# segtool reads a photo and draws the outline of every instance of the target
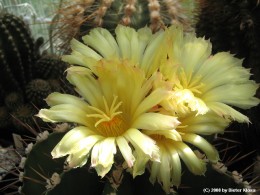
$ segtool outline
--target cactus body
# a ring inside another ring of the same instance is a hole
[[[36,108],[24,106],[24,104],[29,104],[33,103],[38,108],[46,106],[44,100],[52,91],[61,91],[61,86],[62,84],[59,80],[68,66],[57,57],[49,56],[43,56],[41,59],[39,49],[43,42],[42,38],[37,39],[35,42],[27,25],[20,18],[8,13],[0,13],[0,67],[2,71],[2,74],[0,78],[0,106],[4,106],[8,114],[12,113],[20,122],[14,119],[11,122],[15,128],[24,129],[21,123],[35,124],[29,118],[36,113]],[[59,84],[54,85],[51,87],[48,81],[50,79],[56,79]],[[0,129],[2,129],[6,126],[3,122],[3,125],[0,125]],[[24,116],[24,110],[28,110],[26,116]],[[27,109],[21,109],[22,107]]]
[[[66,53],[69,42],[73,37],[78,38],[86,34],[94,27],[103,27],[113,32],[115,28],[118,24],[122,24],[128,26],[138,29],[145,26],[150,26],[153,31],[157,31],[172,24],[183,24],[185,31],[192,31],[195,23],[195,15],[197,12],[197,2],[193,0],[183,0],[185,1],[177,0],[101,0],[97,1],[89,0],[81,1],[83,0],[77,0],[72,3],[68,2],[63,4],[56,17],[54,17],[53,26],[57,31],[53,31],[50,38],[50,41],[57,40],[58,49],[64,50]]]
[[[20,89],[18,90],[23,90],[23,86],[32,78],[31,68],[32,64],[35,60],[34,51],[34,45],[32,37],[30,36],[30,32],[25,24],[22,20],[17,17],[10,14],[4,14],[0,16],[0,30],[1,34],[0,49],[0,56],[1,60],[0,65],[4,72],[1,78],[2,83],[5,83],[4,87],[5,91],[15,90]]]
[[[36,143],[27,157],[24,168],[24,180],[22,190],[23,194],[36,194],[55,195],[62,194],[67,195],[80,194],[103,195],[108,195],[112,194],[119,195],[166,195],[159,184],[152,185],[149,180],[149,174],[147,170],[144,174],[133,179],[131,175],[124,170],[119,174],[112,172],[118,170],[116,164],[107,177],[102,179],[96,175],[96,172],[87,165],[80,168],[66,170],[63,166],[66,158],[52,159],[50,152],[64,135],[64,133],[52,133],[44,140]],[[202,194],[205,188],[227,189],[231,188],[241,190],[241,194],[247,194],[241,189],[245,188],[242,178],[238,177],[235,173],[228,172],[227,170],[221,171],[223,168],[214,168],[210,165],[206,174],[206,176],[197,176],[185,172],[183,176],[183,183],[184,185],[170,192],[170,195],[184,195]]]

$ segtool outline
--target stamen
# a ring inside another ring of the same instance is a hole
[[[100,119],[95,123],[95,127],[96,127],[100,124],[104,122],[108,122],[110,121],[116,116],[122,113],[122,111],[115,111],[122,105],[122,101],[116,103],[118,96],[114,96],[113,102],[112,103],[110,107],[110,109],[107,102],[104,96],[103,95],[103,100],[105,108],[105,112],[101,110],[98,108],[91,106],[89,106],[90,109],[98,113],[94,114],[88,114],[85,116],[89,117],[96,118]]]

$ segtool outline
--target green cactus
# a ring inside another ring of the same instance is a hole
[[[61,139],[65,134],[56,132],[49,135],[47,139],[43,140],[38,140],[36,144],[31,148],[27,152],[31,149],[28,155],[24,165],[22,193],[26,195],[33,194],[58,195],[58,194],[67,195],[79,194],[100,195],[109,195],[113,194],[118,195],[161,195],[165,194],[160,185],[156,182],[153,186],[149,181],[149,173],[147,170],[143,175],[135,177],[135,179],[121,167],[115,165],[105,178],[101,179],[92,168],[88,164],[80,168],[66,170],[66,166],[64,166],[65,158],[56,159],[52,159],[50,152],[53,148]],[[207,190],[218,192],[224,192],[223,190],[231,191],[233,189],[239,191],[235,194],[246,194],[245,190],[250,189],[243,180],[242,176],[235,172],[229,172],[223,164],[219,163],[208,166],[205,176],[196,176],[185,170],[182,179],[182,185],[170,192],[171,195],[184,195],[203,194]]]
[[[104,27],[112,32],[118,24],[122,24],[128,26],[138,29],[147,25],[150,26],[153,31],[156,31],[172,24],[183,24],[185,31],[192,31],[195,24],[195,16],[197,12],[197,2],[193,0],[144,0],[102,0],[98,1],[88,0],[83,1],[77,0],[76,1],[62,4],[58,13],[53,20],[53,26],[51,26],[50,35],[50,42],[53,47],[53,41],[57,40],[56,44],[61,45],[58,49],[66,52],[70,40],[74,37],[78,38],[88,33],[93,27]]]
[[[61,61],[61,59],[56,56],[52,55],[46,55],[44,56],[38,60],[34,66],[34,76],[35,78],[46,79],[59,79],[58,77],[63,75],[65,71],[68,66],[66,63]]]
[[[30,125],[34,124],[32,119],[26,118],[34,115],[36,112],[36,108],[25,106],[23,106],[32,103],[38,108],[46,106],[46,105],[43,99],[50,93],[54,91],[61,91],[63,83],[59,80],[63,77],[64,72],[68,66],[57,57],[46,55],[41,58],[40,47],[44,41],[39,37],[35,42],[31,34],[29,27],[25,24],[21,18],[4,12],[0,14],[0,67],[2,71],[2,75],[0,78],[0,106],[3,106],[7,113],[12,113],[15,118],[22,121],[19,122],[13,118],[11,127],[17,129],[25,129],[21,124],[28,121]],[[5,129],[6,126],[3,117],[3,123],[0,124],[0,130]],[[56,79],[56,84],[53,82],[51,87],[50,79]],[[28,110],[25,113],[24,110]]]
[[[14,110],[18,107],[22,105],[24,102],[24,98],[22,94],[16,92],[12,92],[8,94],[5,98],[5,104],[9,111],[10,110]]]
[[[12,120],[12,123],[17,131],[21,133],[27,133],[23,131],[20,130],[25,130],[27,126],[34,127],[35,127],[35,121],[34,116],[37,112],[37,110],[30,104],[24,104],[19,106],[13,111],[12,116],[13,116]]]
[[[42,79],[34,79],[27,84],[25,90],[27,100],[34,104],[41,107],[44,107],[46,104],[44,100],[44,98],[45,98],[52,92],[50,84],[46,81]]]
[[[0,66],[3,71],[3,77],[1,77],[1,82],[6,84],[2,87],[4,87],[5,91],[16,90],[23,90],[23,86],[32,78],[32,71],[31,67],[35,60],[34,49],[34,42],[27,27],[23,21],[17,17],[13,15],[5,13],[0,15],[0,30],[1,34],[0,49]]]

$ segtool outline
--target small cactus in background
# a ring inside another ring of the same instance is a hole
[[[43,56],[35,63],[34,68],[34,76],[35,78],[44,79],[57,79],[57,75],[58,77],[62,75],[63,75],[65,71],[68,66],[65,62],[63,62],[56,56],[48,55],[44,55],[46,56]]]
[[[0,28],[1,36],[0,55],[1,59],[0,61],[1,65],[0,65],[3,71],[3,77],[1,77],[2,84],[8,81],[9,85],[4,85],[5,91],[12,90],[23,90],[23,86],[32,78],[32,65],[36,60],[34,45],[34,42],[27,27],[23,21],[15,16],[10,14],[1,14],[0,19]]]
[[[58,57],[45,55],[46,56],[41,56],[39,49],[43,41],[41,37],[35,41],[34,40],[27,25],[18,17],[8,13],[0,13],[0,67],[2,71],[2,75],[0,78],[0,105],[2,109],[0,128],[1,130],[6,128],[9,120],[5,120],[5,111],[17,119],[11,120],[11,124],[18,129],[24,128],[23,123],[27,123],[32,126],[34,125],[33,119],[28,119],[38,111],[31,105],[29,110],[28,104],[34,104],[34,106],[39,108],[46,106],[46,105],[43,99],[54,90],[56,91],[59,85],[50,84],[48,80],[54,79],[59,83],[61,89],[62,83],[60,80],[67,67],[67,64],[61,61]]]
[[[192,31],[195,24],[195,16],[197,12],[197,2],[194,0],[123,0],[102,0],[98,1],[88,0],[75,0],[63,3],[53,21],[53,32],[51,32],[50,39],[51,44],[57,40],[56,43],[59,49],[67,51],[69,42],[72,38],[78,38],[87,33],[94,27],[102,27],[107,29],[112,32],[113,32],[117,25],[120,24],[132,27],[136,29],[149,25],[154,32],[172,24],[183,24],[185,31]]]
[[[34,79],[27,84],[25,89],[26,97],[29,100],[34,104],[38,106],[43,107],[46,105],[44,100],[46,96],[52,92],[51,87],[48,81],[46,81],[42,79]]]
[[[35,126],[34,116],[37,112],[37,110],[30,104],[23,104],[15,109],[12,114],[13,118],[12,117],[12,122],[15,128],[19,130],[24,130],[26,126],[32,127]]]

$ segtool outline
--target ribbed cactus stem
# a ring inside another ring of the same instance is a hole
[[[5,93],[17,90],[21,93],[24,89],[24,87],[32,78],[32,65],[36,60],[36,52],[34,47],[34,43],[27,25],[19,18],[13,15],[6,13],[3,14],[0,14],[0,67],[3,71],[0,80]]]
[[[34,48],[34,43],[32,38],[31,37],[30,32],[27,27],[25,23],[20,19],[13,15],[9,14],[5,14],[5,17],[3,17],[3,21],[7,26],[9,30],[12,37],[14,37],[16,46],[21,56],[22,64],[23,64],[26,77],[26,82],[28,82],[32,77],[32,62],[35,61]]]
[[[97,26],[102,26],[103,22],[103,18],[105,15],[107,11],[110,7],[112,3],[115,0],[102,0],[101,3],[101,4],[97,11],[96,12],[96,16],[94,20],[94,24]]]
[[[145,26],[149,26],[154,32],[172,24],[184,24],[184,31],[191,31],[193,23],[195,23],[194,18],[195,9],[197,0],[184,0],[186,1],[178,0],[100,0],[98,1],[88,0],[83,1],[75,1],[70,4],[64,4],[55,19],[59,22],[60,26],[57,29],[56,34],[54,33],[52,38],[60,40],[62,39],[62,43],[59,42],[61,50],[65,47],[65,53],[70,38],[77,38],[85,34],[94,27],[102,27],[107,29],[112,32],[113,32],[117,25],[120,24],[138,29]]]
[[[173,24],[175,23],[179,23],[178,18],[178,16],[179,18],[178,13],[180,13],[180,10],[181,8],[178,0],[177,1],[175,0],[163,0],[166,5],[169,15],[172,17],[171,23]]]
[[[163,22],[162,21],[161,15],[160,12],[160,4],[158,0],[148,0],[149,4],[148,5],[150,13],[150,21],[151,25],[150,26],[153,31],[157,31],[161,26]]]
[[[127,2],[124,8],[124,15],[121,22],[122,24],[127,26],[130,25],[131,21],[131,17],[136,10],[136,0],[127,0]]]
[[[2,76],[0,78],[1,83],[3,83],[3,86],[5,92],[9,91],[11,89],[18,89],[16,90],[21,91],[21,88],[19,84],[15,78],[15,77],[12,72],[9,63],[7,61],[6,57],[3,51],[3,50],[0,49],[0,66],[3,72],[2,71]],[[9,85],[4,84],[4,83],[8,82]]]

